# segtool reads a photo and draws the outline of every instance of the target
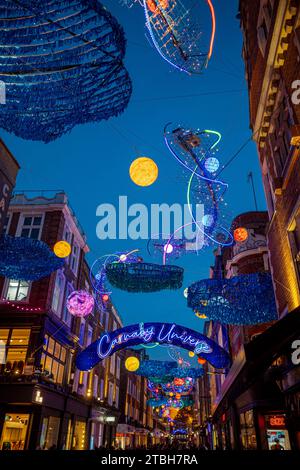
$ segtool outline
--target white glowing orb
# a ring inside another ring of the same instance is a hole
[[[202,219],[202,222],[205,227],[209,227],[213,224],[214,220],[213,216],[210,214],[206,214],[208,215],[204,215]]]
[[[173,247],[171,244],[165,244],[164,247],[164,252],[168,254],[171,254],[172,253],[174,248]]]
[[[205,162],[205,167],[207,171],[211,173],[215,173],[218,170],[219,166],[219,161],[217,158],[213,157],[209,157]]]

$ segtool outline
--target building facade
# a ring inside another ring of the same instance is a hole
[[[96,306],[93,313],[86,318],[72,317],[66,307],[66,299],[73,290],[84,289],[91,292],[90,272],[85,257],[88,250],[85,236],[72,210],[64,193],[60,192],[49,197],[42,195],[31,197],[16,193],[12,199],[4,226],[5,233],[13,236],[30,237],[44,241],[51,249],[58,240],[67,240],[72,248],[71,254],[65,261],[64,267],[47,277],[31,283],[0,277],[0,341],[1,345],[0,388],[0,448],[16,450],[46,448],[84,450],[111,444],[114,439],[120,413],[118,409],[119,401],[121,358],[116,354],[89,372],[81,372],[75,369],[75,355],[99,337],[102,331],[122,327],[121,319],[109,300],[107,313],[100,311]]]
[[[279,366],[287,362],[284,355],[285,346],[274,340],[281,327],[279,321],[247,326],[230,325],[226,326],[209,321],[205,324],[206,334],[227,349],[231,356],[232,366],[226,371],[214,371],[209,365],[205,365],[206,373],[202,380],[201,393],[205,396],[201,411],[203,443],[208,442],[211,448],[218,449],[268,450],[273,448],[278,440],[283,449],[288,450],[296,446],[289,415],[278,379]],[[216,252],[215,265],[212,269],[212,275],[222,273],[222,277],[229,278],[246,274],[269,271],[269,261],[266,234],[268,223],[267,212],[249,212],[235,218],[232,225],[232,232],[237,226],[246,228],[248,236],[245,241],[236,243],[232,246]],[[259,348],[264,348],[265,359],[259,355]]]

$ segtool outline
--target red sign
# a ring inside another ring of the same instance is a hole
[[[266,419],[267,427],[274,428],[285,428],[286,426],[286,419],[284,415],[268,415],[270,416],[266,416]]]

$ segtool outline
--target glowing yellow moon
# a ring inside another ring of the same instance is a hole
[[[56,256],[60,258],[65,258],[69,256],[71,252],[71,247],[69,243],[65,241],[61,240],[63,241],[58,241],[54,246],[53,250]]]
[[[130,178],[136,185],[145,187],[153,184],[156,180],[158,176],[158,168],[155,162],[151,159],[147,157],[140,157],[132,162],[129,170]]]
[[[128,357],[125,362],[125,367],[128,371],[133,372],[134,372],[139,368],[140,364],[139,359],[136,357],[130,356],[132,357]]]

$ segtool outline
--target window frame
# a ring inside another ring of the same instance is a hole
[[[33,219],[37,217],[41,217],[41,224],[38,226],[30,225],[30,231],[31,229],[39,227],[39,234],[37,238],[33,238],[30,236],[24,238],[30,238],[38,240],[41,240],[42,233],[44,225],[45,215],[45,213],[34,213],[30,212],[28,213],[24,212],[20,214],[17,228],[16,233],[16,237],[21,237],[22,232],[24,228],[24,223],[26,218],[30,217]]]

